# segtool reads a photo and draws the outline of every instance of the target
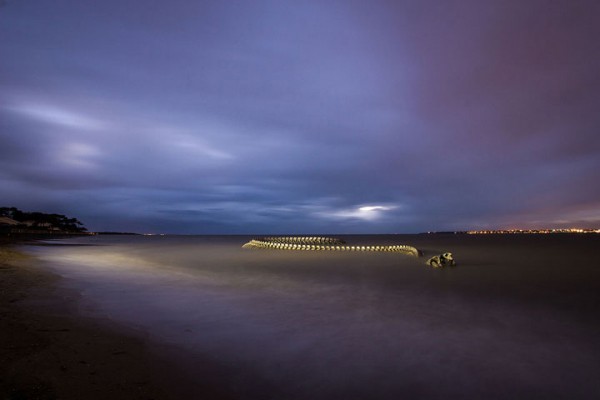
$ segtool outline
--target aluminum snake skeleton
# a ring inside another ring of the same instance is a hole
[[[419,257],[423,255],[422,251],[412,246],[406,245],[378,245],[356,246],[349,246],[341,239],[326,237],[299,237],[290,236],[286,237],[267,237],[251,240],[241,247],[246,248],[266,249],[289,250],[312,251],[349,251],[372,252],[394,252]],[[427,260],[426,264],[435,268],[442,268],[446,266],[455,266],[456,264],[452,257],[452,253],[446,253],[432,257]]]
[[[277,249],[286,250],[339,251],[365,251],[388,252],[397,252],[418,257],[422,255],[421,251],[412,246],[404,245],[379,245],[357,246],[347,246],[343,240],[334,238],[322,237],[264,237],[266,238],[253,239],[241,247],[246,248]]]

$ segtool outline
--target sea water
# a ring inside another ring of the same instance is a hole
[[[427,256],[452,251],[459,266],[437,270],[425,265],[425,259],[394,253],[262,250],[240,248],[251,237],[229,236],[95,236],[56,241],[28,248],[42,260],[44,266],[63,276],[62,285],[80,292],[79,313],[104,318],[143,333],[155,343],[179,349],[187,356],[180,363],[191,376],[204,359],[218,364],[220,377],[235,398],[285,399],[509,398],[600,398],[600,265],[596,257],[600,235],[521,235],[483,236],[439,235],[342,236],[350,245],[407,244],[421,248]]]

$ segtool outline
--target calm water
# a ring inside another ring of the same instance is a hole
[[[237,398],[283,399],[514,398],[600,398],[600,263],[598,257],[600,235],[503,236],[427,235],[401,235],[393,236],[343,236],[349,244],[411,244],[425,251],[426,256],[452,250],[460,266],[438,271],[424,265],[425,259],[390,253],[302,252],[240,249],[250,237],[183,236],[151,237],[94,237],[55,241],[55,245],[29,247],[51,269],[66,277],[63,284],[82,293],[80,313],[109,319],[146,333],[154,343],[172,345],[187,355],[181,363],[192,376],[208,360],[219,366],[219,377]]]

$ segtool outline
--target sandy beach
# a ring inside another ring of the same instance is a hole
[[[0,245],[0,314],[1,318],[0,341],[0,399],[152,399],[156,400],[178,398],[181,393],[186,393],[186,381],[178,376],[177,369],[151,352],[144,340],[108,328],[106,320],[101,324],[94,320],[75,315],[72,310],[79,297],[78,293],[56,288],[55,283],[61,278],[35,266],[35,259],[16,250],[11,245]],[[209,388],[195,384],[196,394],[205,394],[207,398],[225,398]]]

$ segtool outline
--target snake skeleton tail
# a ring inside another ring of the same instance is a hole
[[[357,246],[347,246],[343,240],[334,238],[322,237],[264,237],[266,238],[253,239],[241,247],[246,248],[272,249],[287,250],[337,251],[388,252],[394,252],[401,253],[418,257],[423,253],[413,246],[403,245],[379,245]]]

